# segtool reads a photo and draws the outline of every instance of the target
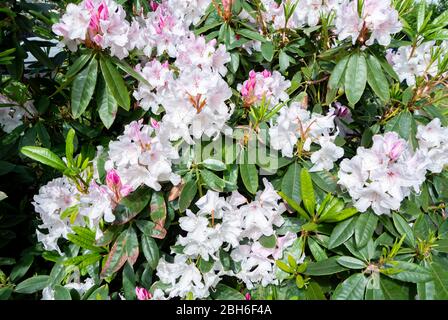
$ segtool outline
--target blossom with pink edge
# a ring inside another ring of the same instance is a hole
[[[260,103],[264,99],[266,99],[266,103],[272,108],[281,101],[286,101],[289,97],[286,91],[290,86],[291,82],[287,80],[277,71],[272,72],[267,70],[260,72],[256,72],[253,70],[249,72],[249,79],[242,84],[239,84],[237,88],[240,92],[246,106],[249,106]]]

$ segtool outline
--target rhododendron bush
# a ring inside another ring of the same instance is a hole
[[[448,15],[444,1],[390,0],[86,0],[78,1],[6,1],[0,5],[0,67],[2,71],[0,93],[0,299],[111,299],[115,300],[216,299],[292,299],[303,300],[326,299],[448,299],[448,223],[446,209],[448,194]]]

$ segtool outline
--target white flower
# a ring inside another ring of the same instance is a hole
[[[448,128],[441,126],[440,119],[436,118],[425,126],[421,125],[418,126],[416,135],[419,145],[421,151],[429,162],[427,168],[431,172],[439,174],[448,163]]]
[[[184,248],[183,252],[187,255],[194,257],[201,256],[205,261],[209,261],[210,257],[215,257],[215,253],[221,246],[223,242],[219,236],[216,229],[208,226],[209,222],[207,218],[195,214],[188,210],[186,212],[186,217],[179,218],[179,224],[182,229],[188,232],[185,237],[179,235],[177,243],[185,247]]]
[[[134,191],[141,185],[146,185],[157,191],[161,188],[160,182],[165,182],[170,181],[176,186],[180,181],[180,177],[172,172],[172,160],[177,159],[178,157],[177,151],[173,148],[164,133],[162,127],[157,130],[148,125],[143,125],[141,121],[137,122],[135,121],[125,127],[125,131],[123,135],[118,137],[117,141],[111,141],[109,145],[109,159],[106,163],[106,170],[116,169],[124,184],[129,185]]]
[[[335,161],[343,156],[343,149],[334,145],[334,140],[339,133],[335,125],[335,110],[331,107],[327,115],[322,115],[308,112],[301,103],[293,102],[290,106],[280,109],[279,115],[276,120],[272,121],[269,131],[271,147],[276,150],[281,150],[283,156],[289,157],[293,157],[294,153],[294,149],[299,139],[302,140],[302,146],[304,151],[310,151],[312,143],[322,146],[320,150],[316,151],[311,154],[311,160],[314,165],[311,170],[314,171],[331,170]]]
[[[308,171],[313,172],[325,170],[331,170],[334,166],[334,162],[336,161],[344,155],[344,151],[342,148],[335,145],[332,137],[320,137],[317,142],[321,146],[320,150],[313,152],[310,159],[314,166]]]
[[[386,46],[390,44],[391,40],[391,34],[397,33],[401,30],[402,26],[399,20],[398,13],[392,6],[390,0],[364,0],[360,15],[358,8],[358,1],[354,0],[346,0],[344,3],[337,7],[337,11],[335,23],[336,31],[339,40],[351,38],[353,45],[359,39],[367,45],[373,45],[375,40],[381,45]],[[366,38],[368,31],[370,34],[369,38]]]
[[[438,71],[438,61],[432,59],[432,52],[439,48],[435,45],[435,41],[429,41],[421,44],[414,48],[411,46],[400,46],[396,52],[389,50],[388,53],[388,60],[399,77],[400,81],[406,81],[408,86],[413,86],[416,81],[416,77],[420,77],[426,74],[434,77]],[[441,44],[442,56],[446,53],[446,48]]]
[[[377,215],[390,214],[390,210],[399,210],[401,202],[410,195],[411,191],[419,192],[421,184],[425,181],[425,176],[428,171],[437,173],[442,171],[444,166],[448,163],[448,129],[441,126],[439,119],[435,119],[425,126],[419,125],[417,131],[417,139],[420,146],[414,151],[409,144],[394,132],[388,132],[383,135],[374,135],[372,148],[368,149],[361,147],[357,148],[357,155],[350,159],[344,159],[341,163],[338,175],[339,179],[338,183],[345,187],[354,201],[354,205],[359,211],[364,212],[370,207]]]
[[[55,250],[61,253],[57,242],[59,238],[67,238],[67,234],[71,232],[70,216],[62,220],[60,215],[68,208],[78,204],[78,192],[75,186],[63,176],[62,178],[56,178],[40,188],[39,194],[35,195],[33,204],[36,212],[39,213],[42,223],[39,227],[41,229],[47,229],[48,233],[44,234],[38,230],[36,230],[38,241],[41,242],[46,250]],[[83,225],[82,221],[78,218],[74,223],[78,225]]]

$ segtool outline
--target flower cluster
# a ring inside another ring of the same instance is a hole
[[[111,0],[85,0],[77,5],[71,3],[67,5],[66,12],[62,17],[59,23],[53,25],[52,29],[55,34],[63,37],[62,42],[72,51],[76,51],[79,44],[83,43],[87,46],[96,46],[105,49],[110,49],[111,54],[121,59],[126,57],[133,48],[131,39],[133,35],[131,25],[126,19],[126,14],[122,6]]]
[[[106,170],[115,170],[121,178],[124,184],[129,186],[132,190],[136,190],[139,186],[144,185],[158,191],[161,187],[160,182],[170,181],[176,186],[180,181],[180,177],[172,172],[172,160],[178,159],[178,153],[171,144],[164,128],[155,121],[153,121],[153,125],[144,125],[142,120],[131,123],[125,127],[124,134],[118,137],[116,141],[111,141],[109,144],[108,159],[105,165]]]
[[[199,210],[196,214],[187,209],[185,217],[179,218],[180,228],[186,232],[185,236],[180,235],[175,246],[182,248],[182,253],[177,253],[172,264],[166,260],[161,260],[157,268],[157,275],[170,298],[178,296],[185,297],[188,292],[192,292],[195,298],[206,298],[209,294],[209,290],[215,286],[224,275],[234,276],[242,280],[250,290],[255,284],[260,283],[265,286],[272,283],[277,283],[275,272],[275,260],[281,258],[284,250],[294,242],[296,235],[288,232],[284,237],[277,236],[275,230],[283,224],[284,220],[281,215],[286,209],[283,203],[279,203],[280,198],[266,178],[264,182],[265,190],[258,192],[255,200],[250,203],[236,191],[227,199],[220,197],[217,192],[210,191],[195,203]],[[239,266],[238,270],[229,269],[223,266],[220,259],[222,252],[229,254]],[[265,248],[260,241],[262,237],[275,236],[276,245],[271,248]],[[197,266],[194,261],[208,265],[205,270]]]
[[[126,20],[126,14],[122,6],[111,0],[85,0],[77,5],[69,3],[65,13],[57,24],[53,25],[53,32],[62,37],[62,43],[72,51],[76,51],[79,44],[83,43],[89,47],[98,47],[102,49],[110,49],[111,55],[122,59],[128,56],[130,51],[136,49],[143,50],[146,56],[151,56],[153,48],[157,48],[157,54],[160,55],[166,51],[173,58],[176,54],[175,44],[189,33],[188,28],[191,23],[197,22],[210,2],[206,0],[190,0],[186,1],[172,0],[165,1],[161,4],[153,3],[153,11],[149,13],[147,17],[134,17],[131,23]]]
[[[381,45],[386,46],[390,44],[391,40],[391,35],[397,33],[401,30],[402,25],[399,19],[398,13],[392,6],[390,0],[364,0],[361,10],[358,6],[360,2],[356,0],[345,0],[341,5],[337,7],[335,25],[339,40],[351,38],[353,45],[358,41],[367,45],[373,45],[375,40]]]
[[[314,165],[309,171],[331,170],[334,166],[334,162],[343,156],[344,152],[342,148],[335,145],[334,140],[338,134],[338,130],[335,124],[335,109],[331,108],[329,112],[325,116],[308,111],[303,103],[293,102],[290,106],[281,109],[278,117],[275,121],[271,121],[271,127],[269,131],[271,147],[276,150],[281,150],[283,156],[289,157],[293,157],[294,148],[299,141],[301,145],[299,149],[310,153],[313,144],[320,145],[320,149],[311,153],[311,160]]]
[[[268,21],[272,21],[275,29],[292,28],[296,28],[306,26],[312,27],[318,25],[321,16],[329,14],[339,4],[340,0],[331,0],[327,1],[317,0],[307,0],[299,1],[287,24],[283,5],[291,5],[296,3],[296,1],[284,0],[279,3],[279,1],[271,0],[261,0],[265,8],[264,19]]]
[[[132,190],[130,186],[122,183],[121,179],[118,175],[115,170],[109,170],[106,176],[106,185],[100,185],[95,181],[91,181],[87,191],[81,192],[77,187],[73,181],[65,177],[57,178],[40,188],[39,193],[35,195],[33,204],[36,212],[39,213],[42,223],[39,227],[40,230],[46,229],[45,233],[38,230],[36,231],[38,240],[43,244],[46,250],[55,250],[61,253],[58,243],[59,238],[68,239],[67,235],[73,232],[72,226],[86,226],[96,231],[96,239],[100,238],[103,235],[99,226],[102,219],[109,223],[113,222],[115,218],[113,211],[122,198],[127,196]]]
[[[447,152],[448,148],[448,128],[441,127],[440,120],[436,118],[426,126],[418,125],[417,138],[419,146],[414,152],[410,145],[395,132],[389,132],[383,135],[374,135],[372,148],[359,147],[356,156],[350,159],[345,159],[340,163],[339,183],[347,189],[354,202],[355,207],[361,212],[365,212],[370,206],[377,215],[390,214],[390,210],[399,210],[401,202],[410,195],[411,191],[420,192],[420,186],[425,181],[427,171],[439,173],[448,162]]]
[[[291,82],[287,80],[277,71],[272,72],[265,70],[262,72],[255,72],[253,69],[249,74],[249,79],[242,84],[239,84],[237,88],[239,90],[244,101],[245,106],[249,106],[260,103],[264,99],[271,108],[276,105],[281,101],[286,101],[289,97],[286,91],[290,86]]]
[[[438,72],[438,61],[446,54],[447,46],[447,42],[445,41],[438,47],[433,40],[428,42],[425,42],[416,47],[410,46],[405,46],[399,47],[395,53],[392,49],[389,49],[386,56],[388,61],[392,66],[399,77],[400,81],[406,81],[407,86],[411,86],[415,85],[416,77],[429,76],[435,76]],[[435,50],[441,50],[441,54],[440,58],[434,58]]]

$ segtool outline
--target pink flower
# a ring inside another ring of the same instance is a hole
[[[150,120],[151,126],[155,129],[159,129],[160,127],[160,125],[158,121],[152,118]]]
[[[156,11],[159,6],[159,5],[156,1],[150,0],[149,2],[150,6],[153,11]]]
[[[251,296],[250,293],[246,293],[245,298],[245,300],[251,300]]]
[[[132,187],[128,185],[123,185],[121,181],[121,179],[116,171],[117,170],[112,169],[107,172],[106,179],[106,183],[109,188],[114,194],[115,201],[118,202],[122,199],[120,198],[126,197],[131,191],[132,193]]]
[[[152,299],[152,294],[146,289],[142,287],[136,287],[135,291],[137,296],[137,299],[140,300],[148,300]]]

